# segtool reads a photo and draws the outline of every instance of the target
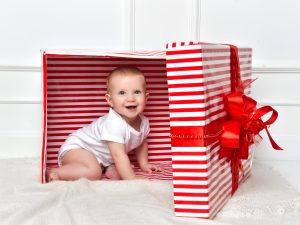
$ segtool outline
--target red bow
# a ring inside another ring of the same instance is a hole
[[[234,156],[238,157],[240,159],[248,159],[249,148],[254,142],[256,135],[259,135],[259,132],[265,129],[267,133],[273,148],[277,150],[282,150],[282,148],[277,145],[271,136],[268,130],[268,126],[275,122],[277,118],[278,114],[276,110],[269,106],[265,106],[258,109],[256,109],[257,102],[251,98],[244,95],[240,93],[232,93],[224,98],[225,109],[228,114],[229,120],[223,124],[223,133],[221,137],[221,144],[222,148],[220,152],[220,156],[231,158]],[[267,121],[263,121],[262,117],[269,113],[272,113],[270,117]]]

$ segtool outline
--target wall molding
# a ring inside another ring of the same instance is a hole
[[[3,132],[5,131],[0,131],[0,138],[15,137],[24,137],[37,138],[41,138],[42,136],[42,128],[40,132],[38,131],[7,131]]]
[[[300,73],[300,67],[253,67],[252,70],[253,74],[260,73],[266,74],[283,73],[290,73],[288,74],[296,73]]]
[[[0,104],[43,104],[43,100],[39,98],[0,98]],[[266,100],[262,99],[264,100],[259,100],[258,105],[261,106],[267,105],[278,106],[283,106],[296,107],[300,107],[300,102],[284,101],[279,101],[281,100],[275,101]]]
[[[268,100],[261,99],[263,100],[259,100],[258,105],[259,106],[263,106],[267,105],[276,106],[293,107],[300,107],[300,102],[292,101],[284,101],[280,100],[276,101],[277,100],[273,101],[275,100],[272,101]]]
[[[42,104],[43,102],[44,101],[40,98],[24,97],[26,98],[22,97],[13,97],[15,98],[7,97],[3,97],[1,98],[0,99],[0,104]]]
[[[126,11],[125,13],[126,17],[126,32],[127,44],[128,48],[130,51],[134,51],[135,49],[135,0],[127,0],[127,7],[125,7]]]
[[[199,41],[200,39],[200,23],[201,9],[201,5],[200,0],[190,0],[188,5],[189,9],[189,15],[188,19],[189,27],[189,34],[190,38],[189,39],[193,41]]]
[[[13,65],[8,66],[4,65],[0,65],[0,71],[14,71],[19,72],[17,71],[24,72],[41,72],[42,70],[43,69],[39,66],[29,66]]]
[[[263,66],[265,67],[253,67],[252,70],[253,74],[261,73],[266,74],[289,73],[288,74],[300,73],[300,67],[286,67],[288,66],[282,67],[267,67]],[[2,71],[31,72],[42,72],[42,67],[40,66],[32,66],[12,65],[8,66],[4,65],[0,65],[0,72]],[[128,45],[130,49],[130,50],[134,50],[134,29],[133,27],[129,33],[128,31]],[[196,37],[197,35],[195,29],[190,34]],[[134,23],[134,19],[131,19],[131,25],[127,25],[132,27]],[[135,0],[131,0],[129,1],[133,1]]]

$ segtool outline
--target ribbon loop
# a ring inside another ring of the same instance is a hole
[[[264,125],[267,126],[273,124],[276,120],[278,116],[278,112],[275,110],[270,106],[264,106],[260,108],[255,111],[252,118],[253,120],[257,120],[260,119],[265,115],[271,112],[272,112],[271,116],[270,117],[267,121],[264,122]]]

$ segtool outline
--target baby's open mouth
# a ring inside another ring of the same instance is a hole
[[[127,109],[134,109],[138,106],[126,106]]]

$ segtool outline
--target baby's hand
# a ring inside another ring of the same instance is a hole
[[[154,171],[155,172],[161,172],[163,171],[162,168],[156,165],[149,163],[148,164],[141,166],[141,168],[144,172],[151,173]]]

